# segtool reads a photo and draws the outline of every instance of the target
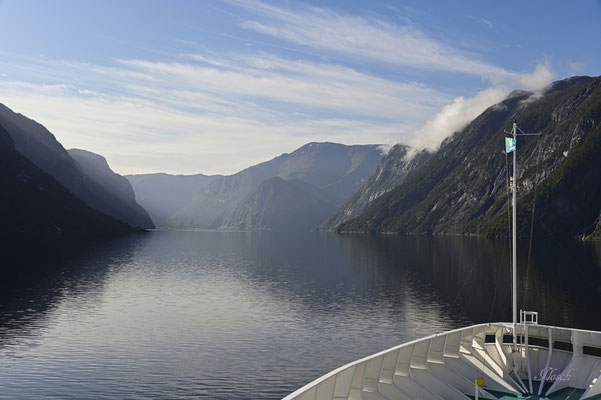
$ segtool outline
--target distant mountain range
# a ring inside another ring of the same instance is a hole
[[[541,132],[541,136],[526,136],[518,138],[518,234],[528,236],[534,209],[536,233],[544,235],[567,236],[590,234],[599,222],[601,204],[601,78],[573,77],[553,84],[543,93],[515,91],[503,101],[489,108],[463,129],[444,141],[439,150],[415,168],[410,169],[397,186],[370,203],[361,214],[337,226],[338,232],[380,232],[406,234],[473,234],[489,236],[503,236],[508,234],[507,211],[507,178],[504,145],[505,132],[510,131],[513,121],[517,119],[519,127],[526,132]],[[377,193],[377,189],[362,196]],[[401,151],[396,158],[404,157]],[[595,235],[601,230],[598,225]]]
[[[191,175],[173,175],[162,173],[155,173],[151,174],[127,175],[125,177],[131,184],[136,194],[136,201],[147,210],[155,225],[158,225],[168,218],[175,212],[182,208],[206,185],[223,176],[221,175],[215,175],[209,176],[201,174]]]
[[[283,154],[271,160],[248,168],[233,175],[220,178],[206,186],[184,207],[161,224],[162,227],[179,228],[216,228],[299,230],[307,230],[309,225],[316,229],[328,216],[326,210],[333,211],[343,203],[364,184],[377,167],[382,156],[382,152],[378,145],[361,145],[349,146],[332,143],[310,143],[289,154]],[[292,193],[317,207],[314,214],[309,219],[306,208],[296,200],[292,203],[288,202]],[[276,221],[282,219],[288,221],[291,225],[284,226]],[[265,182],[275,177],[282,179]]]
[[[26,158],[39,169],[53,178],[66,189],[89,206],[128,225],[133,229],[155,228],[146,211],[136,203],[133,190],[126,179],[112,172],[104,158],[89,152],[78,150],[73,150],[69,153],[44,126],[20,114],[15,113],[7,107],[0,103],[0,123],[10,139],[11,148]],[[22,199],[32,204],[36,201],[40,203],[40,209],[45,207],[42,203],[50,200],[42,196],[35,199]],[[44,185],[45,183],[32,180],[30,186]],[[6,139],[2,145],[8,147]]]
[[[74,149],[66,151],[50,132],[41,125],[0,105],[0,182],[4,190],[0,194],[0,232],[62,232],[121,231],[154,227],[253,230],[306,231],[317,228],[342,232],[411,234],[456,234],[490,236],[508,236],[508,171],[512,159],[504,154],[504,138],[515,120],[523,131],[541,132],[541,136],[526,136],[518,138],[518,234],[529,235],[532,220],[538,235],[601,237],[601,77],[574,77],[554,83],[541,93],[514,91],[503,101],[490,107],[465,127],[444,141],[437,152],[418,151],[399,144],[384,155],[379,145],[346,145],[331,143],[309,143],[289,154],[284,154],[229,176],[148,174],[123,177],[113,172],[104,157],[84,150]]]
[[[155,222],[164,227],[240,229],[247,230],[263,229],[278,230],[311,230],[317,227],[368,180],[382,157],[382,152],[377,145],[348,146],[334,143],[310,143],[289,154],[285,154],[230,176],[207,176],[203,175],[179,176],[164,174],[131,175],[126,178],[113,172],[104,157],[85,150],[77,149],[66,150],[44,126],[0,104],[0,123],[3,127],[2,145],[6,160],[14,159],[28,177],[28,189],[15,190],[12,196],[4,195],[5,212],[17,215],[28,208],[13,210],[20,201],[31,209],[50,210],[54,203],[43,196],[33,195],[39,189],[52,187],[53,199],[63,199],[75,215],[81,216],[77,221],[70,219],[68,214],[58,212],[43,218],[41,212],[29,212],[40,220],[38,226],[25,217],[21,226],[14,220],[9,226],[7,218],[0,231],[23,231],[58,232],[69,231],[120,230],[153,228]],[[9,187],[18,187],[19,178],[16,170],[7,168],[3,176]],[[18,200],[17,193],[32,193],[30,198]],[[97,217],[93,210],[107,219]]]

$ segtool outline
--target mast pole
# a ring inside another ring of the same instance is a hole
[[[514,121],[512,130],[513,138],[516,148],[513,152],[513,170],[512,189],[513,229],[512,248],[513,252],[512,273],[512,306],[513,328],[513,343],[514,363],[516,362],[517,350],[517,206],[517,198],[516,194],[517,188],[516,176],[517,154],[517,121]]]

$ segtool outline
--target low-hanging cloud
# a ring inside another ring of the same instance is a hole
[[[444,139],[463,128],[470,122],[487,109],[503,100],[513,88],[518,87],[534,91],[540,91],[550,84],[555,74],[547,64],[539,64],[532,73],[518,75],[504,84],[494,86],[481,91],[471,98],[457,97],[450,103],[444,106],[434,117],[429,120],[406,141],[415,151],[423,149],[430,151],[436,151]]]
[[[542,89],[551,83],[552,80],[555,76],[555,74],[548,64],[538,64],[532,73],[518,75],[516,85],[520,89],[532,91],[537,91]]]

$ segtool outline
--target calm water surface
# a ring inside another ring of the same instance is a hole
[[[341,236],[316,233],[299,234],[186,231],[159,231],[87,243],[69,243],[3,240],[2,281],[0,285],[0,399],[70,398],[75,399],[123,398],[192,399],[277,399],[328,371],[350,361],[418,337],[468,324],[510,319],[510,281],[508,253],[506,242],[467,238]],[[520,305],[539,311],[542,323],[601,330],[601,246],[548,240],[535,244],[528,269],[527,243],[521,250]]]

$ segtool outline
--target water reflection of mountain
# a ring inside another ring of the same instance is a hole
[[[425,304],[437,302],[442,313],[452,320],[466,320],[475,322],[506,321],[511,320],[511,284],[509,244],[503,241],[468,237],[382,236],[357,235],[341,236],[326,233],[309,235],[299,234],[294,239],[269,233],[245,235],[246,245],[256,267],[249,269],[253,281],[263,285],[271,285],[271,292],[292,301],[302,302],[314,312],[339,307],[342,292],[360,306],[375,306],[384,299],[389,302],[386,306],[399,312],[405,307],[406,296],[402,294],[408,292]],[[590,304],[597,304],[601,298],[601,272],[599,268],[599,245],[565,241],[558,243],[535,241],[532,247],[530,265],[528,269],[528,243],[519,243],[519,307],[539,311],[541,323],[553,324],[591,329],[601,329],[601,319],[591,313]],[[298,255],[291,259],[290,254]]]
[[[158,232],[152,235],[135,235],[96,242],[4,240],[3,277],[0,283],[0,327],[5,332],[26,332],[34,327],[43,327],[46,315],[66,298],[80,309],[92,308],[100,301],[107,278],[118,268],[129,263],[138,251],[151,251],[158,257],[169,252],[177,255],[165,262],[189,261],[191,248],[203,256],[204,267],[228,274],[228,278],[292,305],[295,312],[311,317],[321,313],[335,315],[347,310],[384,308],[394,322],[413,318],[420,309],[433,318],[432,323],[506,321],[510,319],[510,273],[508,244],[502,241],[465,237],[384,236],[355,235],[343,236],[328,233],[212,232]],[[601,329],[601,319],[591,314],[601,298],[601,244],[563,243],[535,242],[528,270],[528,243],[520,243],[520,305],[540,312],[540,322],[592,329]],[[167,264],[162,271],[148,271],[149,274],[169,273]],[[189,267],[190,279],[194,277],[194,268]],[[3,333],[2,340],[11,337]]]
[[[527,308],[539,311],[543,323],[595,330],[601,330],[601,314],[597,305],[601,302],[601,254],[600,250],[601,242],[585,243],[574,241],[559,241],[551,238],[546,240],[535,242],[533,246],[532,265],[528,282]],[[527,245],[523,243],[522,255],[522,265],[527,265]],[[524,267],[521,272],[522,277],[527,274]],[[519,305],[523,305],[523,298],[520,298]],[[526,285],[522,284],[522,294]]]
[[[91,241],[85,241],[74,238],[57,238],[20,236],[16,237],[6,236],[2,238],[2,266],[0,284],[0,347],[15,340],[23,341],[33,339],[47,327],[49,316],[64,302],[69,302],[83,312],[94,309],[100,304],[107,277],[116,268],[132,256],[132,247],[140,233],[112,238],[98,239]]]

